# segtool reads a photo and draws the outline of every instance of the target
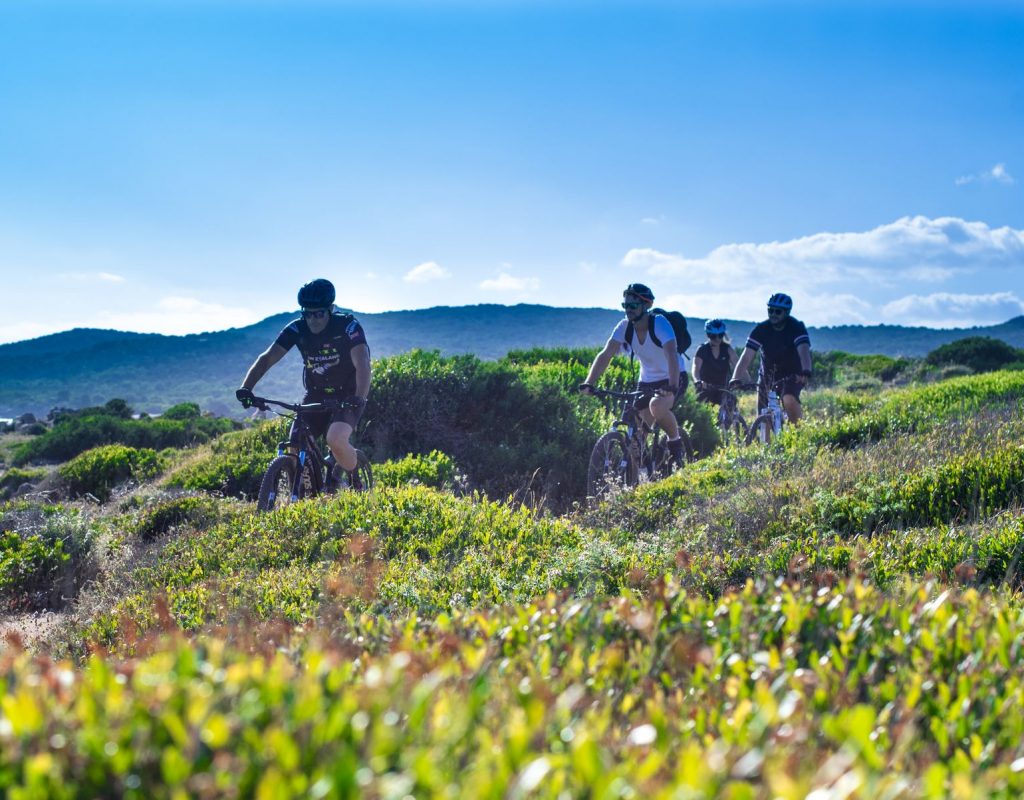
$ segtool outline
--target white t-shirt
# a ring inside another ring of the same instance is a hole
[[[638,330],[634,330],[632,341],[632,351],[640,363],[640,372],[639,381],[644,382],[652,382],[669,379],[668,365],[664,349],[653,342],[649,330],[641,344]],[[655,334],[663,344],[676,338],[670,322],[660,314],[653,317]],[[628,355],[631,349],[626,343],[625,333],[629,322],[626,318],[619,322],[608,340],[619,343],[621,351]],[[678,354],[680,372],[684,374],[687,370],[683,354]]]

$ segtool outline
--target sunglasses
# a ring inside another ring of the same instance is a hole
[[[329,314],[329,310],[325,309],[303,309],[302,314],[306,319],[321,319],[325,317]]]
[[[773,308],[768,308],[767,312],[769,316],[783,316],[787,313],[785,309]]]
[[[635,310],[643,307],[643,304],[640,302],[624,302],[621,304],[623,309],[628,310]]]
[[[721,339],[725,336],[722,334],[708,334],[708,338],[711,339]]]

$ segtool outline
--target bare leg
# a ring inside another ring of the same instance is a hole
[[[338,464],[347,471],[353,471],[357,465],[357,456],[355,448],[351,444],[349,439],[353,431],[352,426],[347,423],[338,421],[331,424],[326,435],[328,445]]]
[[[783,396],[783,405],[789,420],[793,424],[798,424],[802,416],[802,406],[799,400],[793,395],[787,394]]]

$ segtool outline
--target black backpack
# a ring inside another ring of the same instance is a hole
[[[687,351],[693,341],[688,331],[686,320],[683,314],[677,311],[667,311],[661,308],[653,308],[649,313],[652,317],[648,330],[652,341],[659,347],[664,346],[655,333],[653,316],[658,315],[666,317],[671,325],[676,337],[677,347],[677,352],[688,355]],[[632,350],[632,341],[634,333],[633,323],[629,321],[625,333],[625,340],[628,347]]]

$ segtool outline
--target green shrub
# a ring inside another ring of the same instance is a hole
[[[1003,340],[980,336],[972,336],[963,338],[943,345],[930,352],[924,359],[927,364],[939,367],[964,366],[976,373],[996,371],[1015,363],[1024,361],[1024,350],[1013,347]]]
[[[887,356],[879,354],[863,355],[847,353],[842,351],[814,352],[813,360],[814,372],[814,386],[825,387],[839,385],[845,387],[864,381],[876,380],[882,383],[889,383],[910,373],[917,362],[913,359]]]
[[[425,455],[409,455],[404,458],[385,462],[373,467],[375,485],[380,486],[396,487],[406,484],[415,483],[440,489],[445,488],[452,489],[456,479],[457,471],[455,461],[442,452],[435,450]]]
[[[198,404],[191,402],[186,402],[172,406],[161,415],[161,419],[182,420],[193,420],[201,417],[201,412]]]
[[[62,507],[21,503],[0,506],[0,602],[11,610],[29,610],[45,608],[60,608],[76,596],[79,588],[91,575],[91,551],[96,532],[92,525],[76,511]]]
[[[188,403],[173,407],[170,415],[155,419],[131,419],[131,410],[123,401],[113,400],[104,406],[76,411],[60,410],[53,413],[53,427],[40,436],[17,447],[13,454],[14,463],[20,465],[35,461],[66,461],[91,448],[107,444],[121,444],[137,448],[148,448],[158,450],[169,447],[183,448],[203,443],[226,432],[240,428],[242,424],[226,418],[205,417],[198,414],[198,406]]]
[[[14,492],[24,483],[31,483],[39,481],[48,474],[45,468],[27,469],[14,467],[0,474],[0,499]]]
[[[150,540],[165,535],[180,526],[186,525],[193,529],[204,530],[219,522],[232,518],[230,507],[212,497],[205,495],[186,495],[159,501],[142,509],[135,520],[129,526],[129,532],[145,540]]]
[[[252,626],[240,641],[169,639],[160,651],[121,664],[94,655],[78,672],[45,659],[15,658],[5,668],[5,724],[0,731],[0,793],[28,797],[202,797],[230,793],[249,798],[301,796],[454,798],[599,797],[1014,797],[1023,794],[1020,655],[1024,624],[1018,603],[1007,597],[946,590],[933,584],[900,585],[884,593],[857,580],[807,587],[750,583],[715,601],[686,594],[669,578],[649,594],[567,601],[553,594],[513,607],[448,611],[434,620],[339,613],[329,629],[288,649],[280,626]]]
[[[448,454],[465,470],[469,486],[495,497],[531,497],[560,507],[585,491],[587,456],[597,434],[578,413],[579,398],[546,381],[530,380],[507,363],[483,362],[470,355],[443,358],[436,353],[413,352],[380,360],[374,367],[374,383],[365,417],[366,425],[357,442],[376,461],[439,450]]]
[[[261,422],[251,428],[226,434],[176,467],[165,479],[166,485],[186,489],[221,493],[227,496],[252,499],[257,496],[264,471],[276,454],[279,442],[287,438],[289,420],[282,418]]]
[[[104,445],[84,452],[56,470],[73,495],[91,494],[101,501],[109,499],[112,487],[130,478],[140,482],[156,476],[162,468],[162,461],[156,452],[147,448],[138,449],[121,445]]]

